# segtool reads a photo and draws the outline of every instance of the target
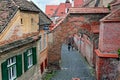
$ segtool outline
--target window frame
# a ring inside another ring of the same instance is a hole
[[[44,47],[45,50],[47,46],[47,35],[48,34],[44,33],[44,38],[43,39],[44,43],[43,41]]]
[[[27,64],[28,69],[33,66],[33,53],[32,48],[28,50],[27,59],[28,57],[28,66]]]
[[[42,50],[42,40],[40,38],[39,43],[39,49],[41,53]]]
[[[21,24],[23,24],[23,19],[21,17]]]
[[[16,57],[12,57],[7,60],[7,69],[8,69],[8,80],[15,80],[17,78],[17,71],[16,68],[17,68],[16,63],[18,62],[16,61]],[[15,72],[13,73],[13,72]],[[14,71],[13,71],[14,70]]]

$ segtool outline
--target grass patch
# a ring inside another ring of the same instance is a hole
[[[49,71],[44,75],[43,80],[51,80],[52,77],[55,76],[55,75],[57,71],[53,70],[54,71]]]

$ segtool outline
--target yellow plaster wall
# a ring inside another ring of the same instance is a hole
[[[38,24],[39,22],[39,14],[37,13],[31,12],[27,13],[29,12],[21,12],[21,14],[20,15],[23,21],[23,24],[21,24],[23,32],[27,33],[36,32],[39,28]],[[33,23],[31,23],[31,19],[33,18]]]
[[[11,36],[16,35],[20,37],[23,36],[24,32],[25,34],[33,32],[37,32],[39,27],[38,25],[39,21],[39,14],[38,13],[28,12],[29,11],[25,12],[18,10],[17,12],[8,24],[4,30],[0,35],[0,41],[9,40]],[[31,23],[31,18],[33,18],[33,23]],[[21,18],[23,22],[23,24],[21,24],[21,23]]]

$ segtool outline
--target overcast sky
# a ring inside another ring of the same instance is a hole
[[[32,0],[37,6],[38,4],[38,6],[41,10],[45,12],[45,8],[46,4],[51,4],[49,5],[53,4],[51,5],[57,5],[62,2],[65,2],[67,0]]]

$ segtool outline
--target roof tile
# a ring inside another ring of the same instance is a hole
[[[48,17],[51,17],[55,11],[57,9],[58,5],[46,5],[46,9],[45,13],[46,13]]]

